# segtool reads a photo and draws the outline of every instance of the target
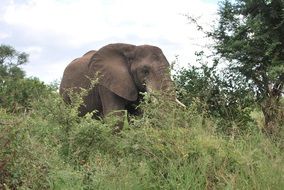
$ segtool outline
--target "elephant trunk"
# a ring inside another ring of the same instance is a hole
[[[178,105],[184,108],[187,107],[184,104],[177,99],[175,89],[174,83],[171,79],[169,75],[168,76],[164,76],[160,82],[161,83],[156,84],[154,83],[146,85],[146,88],[147,92],[152,93],[156,91],[160,91],[160,92],[168,97],[171,101],[175,101]]]

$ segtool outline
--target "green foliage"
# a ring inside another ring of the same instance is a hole
[[[53,90],[49,87],[45,85],[44,84],[44,83],[35,78],[27,78],[19,79],[9,78],[4,81],[0,87],[0,107],[5,108],[6,108],[7,111],[12,112],[27,111],[32,108],[31,107],[31,102],[36,99],[37,99],[41,96],[43,96]]]
[[[27,63],[28,59],[28,55],[27,54],[23,52],[21,53],[15,50],[13,47],[1,44],[0,47],[0,79],[1,83],[6,80],[4,79],[11,78],[15,78],[13,79],[19,78],[23,78],[24,76],[24,72],[19,66],[23,64]]]
[[[118,118],[110,117],[106,120],[93,120],[90,114],[84,117],[77,117],[78,104],[70,105],[64,104],[61,97],[56,93],[51,93],[43,98],[39,98],[33,102],[30,113],[22,115],[14,115],[2,109],[0,115],[1,126],[0,157],[0,170],[2,174],[0,180],[2,187],[22,189],[227,189],[281,189],[283,185],[283,166],[284,156],[280,145],[272,142],[258,130],[256,125],[244,134],[227,136],[216,132],[218,124],[215,119],[203,117],[200,113],[198,103],[191,101],[191,107],[186,109],[180,107],[165,98],[161,98],[157,95],[146,95],[145,100],[141,106],[144,114],[137,117],[130,117],[129,122],[125,121],[123,130],[119,133],[113,134],[113,122]]]
[[[208,33],[215,41],[214,47],[218,55],[228,60],[231,71],[240,73],[248,81],[253,83],[250,90],[256,93],[256,97],[265,117],[265,130],[269,133],[277,133],[280,127],[277,123],[282,122],[276,116],[279,109],[273,111],[272,107],[279,107],[279,99],[283,96],[284,80],[284,40],[283,36],[284,30],[284,0],[238,0],[234,1],[224,0],[220,5],[218,13],[220,17],[218,23],[213,32]]]
[[[1,137],[0,146],[1,146],[0,157],[1,162],[0,167],[1,176],[0,181],[0,188],[7,187],[11,188],[16,189],[20,187],[24,184],[24,188],[37,189],[46,189],[48,185],[48,180],[45,176],[48,174],[49,162],[49,157],[52,156],[49,148],[35,139],[30,130],[35,130],[33,125],[29,122],[27,117],[23,115],[17,116],[17,117],[9,115],[4,110],[0,110],[1,133]],[[43,123],[39,123],[38,127],[43,127]],[[41,132],[40,130],[37,130],[37,134]]]
[[[9,46],[4,45],[0,45],[0,107],[5,108],[7,111],[12,112],[28,111],[31,107],[31,102],[39,97],[51,92],[53,89],[47,86],[42,82],[35,78],[24,78],[25,75],[23,70],[20,67],[20,65],[25,64],[28,60],[28,55],[24,53],[19,53],[13,48]]]
[[[196,53],[198,61],[201,65],[200,67],[196,66],[189,66],[188,68],[184,68],[178,71],[174,77],[177,86],[179,99],[189,107],[193,103],[198,103],[198,109],[199,113],[207,117],[215,117],[220,123],[220,130],[223,132],[233,132],[232,129],[236,127],[240,130],[246,131],[248,126],[252,121],[249,115],[251,110],[254,106],[254,94],[250,90],[250,84],[239,74],[228,71],[228,69],[221,69],[217,67],[219,62],[216,58],[214,65],[210,67],[208,62],[204,60],[204,52]]]

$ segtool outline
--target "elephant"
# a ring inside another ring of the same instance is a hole
[[[88,52],[81,57],[74,60],[65,68],[59,90],[65,102],[70,103],[70,98],[67,92],[71,89],[78,92],[80,88],[85,89],[89,89],[88,93],[83,98],[84,105],[81,105],[79,109],[79,115],[83,116],[87,113],[95,110],[97,111],[96,116],[103,117],[114,111],[123,110],[127,110],[131,113],[136,112],[133,105],[137,105],[141,99],[140,92],[164,91],[168,90],[174,93],[174,85],[171,79],[169,69],[169,63],[160,48],[152,45],[138,45],[140,46],[122,43],[115,43],[113,44],[109,44],[96,51],[92,50]],[[99,79],[93,87],[90,79],[95,78]],[[175,98],[180,105],[181,103]]]

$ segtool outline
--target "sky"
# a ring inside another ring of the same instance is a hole
[[[96,50],[107,44],[114,43],[127,43],[137,45],[141,45],[146,44],[158,46],[162,49],[169,62],[175,61],[178,55],[178,67],[185,67],[189,64],[195,61],[194,52],[203,49],[208,39],[205,39],[202,33],[197,31],[195,26],[189,22],[185,15],[193,16],[199,19],[199,23],[208,29],[212,26],[213,21],[216,17],[217,5],[218,0],[99,0],[1,0],[0,5],[0,44],[10,45],[19,51],[29,53],[29,62],[23,68],[28,76],[36,77],[47,83],[55,82],[55,80],[60,81],[65,67],[74,59],[81,56],[86,52],[92,49]]]

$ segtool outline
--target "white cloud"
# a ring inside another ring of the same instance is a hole
[[[141,1],[127,0],[62,0],[30,0],[25,3],[16,3],[16,1],[10,0],[8,4],[0,16],[0,21],[4,22],[10,26],[18,28],[26,38],[35,43],[27,47],[33,46],[38,48],[32,50],[29,54],[36,54],[37,58],[34,57],[31,61],[38,61],[44,59],[39,56],[46,56],[45,52],[48,47],[38,47],[39,44],[50,43],[52,47],[76,49],[80,50],[93,44],[93,48],[97,48],[104,43],[111,43],[117,41],[138,44],[153,44],[161,47],[170,61],[174,59],[174,55],[179,54],[182,61],[188,62],[193,55],[194,51],[199,47],[193,44],[201,44],[205,43],[201,34],[197,32],[194,26],[187,24],[187,19],[181,14],[188,14],[194,16],[202,16],[200,22],[206,25],[209,25],[216,10],[217,5],[206,3],[201,0],[190,1],[186,0],[167,1],[163,0],[145,0]],[[58,62],[59,67],[65,67],[67,63]],[[10,37],[0,33],[0,39]],[[65,56],[57,59],[66,60]],[[70,57],[75,56],[81,56],[80,55],[69,55]]]
[[[3,39],[10,37],[10,35],[8,33],[0,32],[0,40]]]
[[[25,47],[24,51],[29,54],[36,58],[40,57],[42,52],[42,47],[36,46],[31,46],[29,47]]]
[[[29,76],[40,78],[40,80],[44,81],[49,83],[54,81],[55,80],[60,80],[62,76],[64,69],[62,66],[63,62],[65,64],[69,62],[71,60],[67,59],[62,59],[64,60],[59,60],[56,62],[43,62],[46,64],[40,64],[36,65],[28,64],[23,66],[23,67],[27,72],[25,73]],[[41,72],[38,71],[40,70]]]

